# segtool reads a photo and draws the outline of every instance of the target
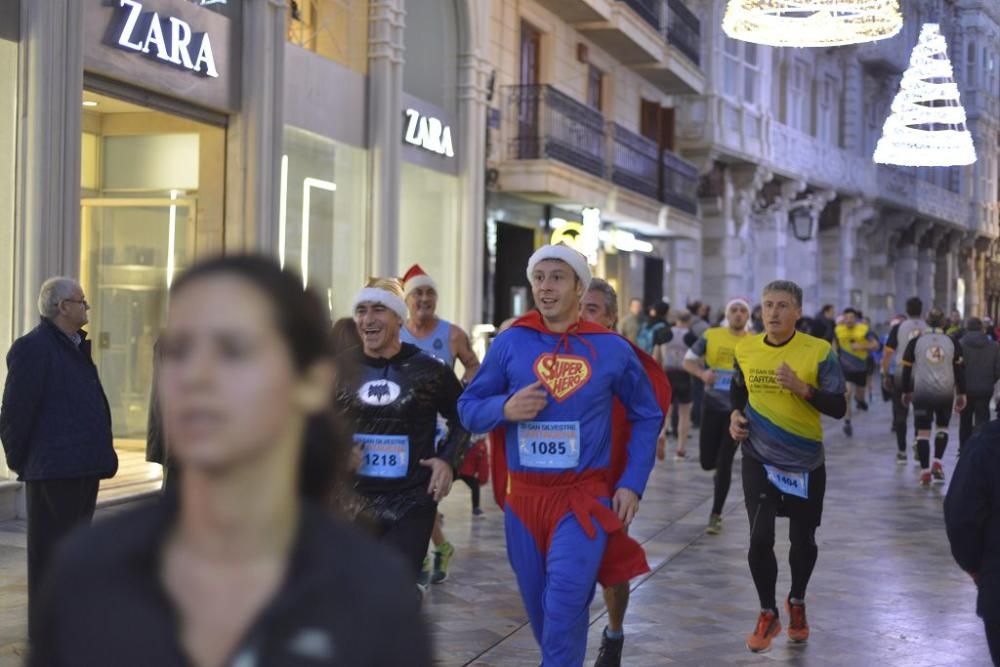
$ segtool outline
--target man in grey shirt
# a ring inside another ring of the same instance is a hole
[[[923,303],[918,297],[912,297],[906,301],[906,319],[892,327],[885,344],[881,364],[883,388],[892,396],[893,421],[892,426],[897,442],[897,450],[896,459],[898,464],[903,465],[907,463],[906,445],[907,441],[907,426],[909,406],[903,403],[902,397],[905,392],[903,385],[903,365],[901,361],[901,353],[897,356],[896,351],[906,347],[911,340],[927,329],[927,323],[922,319]]]
[[[941,460],[948,444],[948,430],[953,404],[955,412],[960,412],[966,406],[964,364],[961,345],[943,332],[945,317],[940,308],[932,308],[927,315],[928,329],[908,343],[903,356],[903,404],[913,403],[917,433],[917,445],[921,468],[920,485],[928,486],[932,482],[943,483],[945,476]],[[930,433],[932,422],[936,423],[935,446],[933,468],[930,464]]]

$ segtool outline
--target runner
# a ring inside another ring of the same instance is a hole
[[[897,450],[896,459],[898,464],[903,465],[907,464],[906,444],[909,407],[902,399],[904,393],[903,374],[903,364],[896,357],[896,352],[902,344],[904,349],[909,342],[927,329],[927,323],[921,318],[923,307],[922,301],[917,297],[912,297],[906,301],[907,319],[892,327],[885,345],[881,368],[884,388],[891,393],[893,409],[893,428],[897,442]]]
[[[932,307],[927,316],[928,328],[920,335],[910,340],[905,349],[902,362],[903,369],[902,384],[904,389],[903,402],[908,405],[912,402],[917,433],[917,447],[921,468],[920,484],[944,483],[945,477],[942,461],[948,442],[948,428],[953,407],[956,412],[961,412],[966,405],[964,364],[961,345],[941,329],[946,323],[943,311]],[[933,467],[930,461],[930,435],[932,423],[936,423]]]
[[[774,552],[776,516],[789,517],[791,588],[784,605],[790,617],[788,636],[794,643],[808,640],[809,632],[804,603],[807,585],[819,554],[814,534],[821,522],[826,480],[820,413],[839,419],[846,413],[845,382],[835,355],[826,341],[795,331],[795,323],[801,316],[802,290],[794,281],[774,281],[763,290],[763,319],[767,333],[746,337],[737,347],[731,398],[734,409],[730,419],[730,433],[734,440],[742,443],[742,480],[750,527],[749,566],[760,601],[761,610],[754,630],[745,641],[751,652],[765,652],[782,629],[776,602],[777,563]]]
[[[519,319],[510,329],[499,335],[491,346],[481,368],[458,402],[463,424],[473,432],[486,432],[505,425],[504,447],[509,471],[505,515],[508,555],[545,665],[564,667],[582,666],[585,655],[590,603],[606,548],[620,550],[614,561],[620,567],[648,570],[640,546],[621,531],[634,518],[654,460],[655,444],[663,416],[639,359],[626,340],[603,327],[579,321],[579,304],[592,277],[584,256],[564,245],[540,247],[529,260],[527,273],[538,309]],[[607,479],[611,455],[612,397],[621,400],[632,428],[624,472],[613,490]]]
[[[615,554],[610,550],[606,550],[598,576],[607,608],[608,622],[602,634],[602,641],[595,667],[620,667],[624,640],[624,620],[630,597],[629,579],[643,573],[644,568],[636,572],[621,571],[616,567]],[[614,330],[618,314],[617,295],[613,287],[603,279],[593,278],[581,304],[580,316],[582,320]],[[625,468],[630,430],[624,405],[615,400],[612,413],[612,428],[611,483],[616,484]],[[663,371],[653,357],[635,348],[656,394],[658,404],[664,412],[669,409],[671,388]],[[665,420],[657,443],[664,443],[666,436]]]
[[[436,313],[438,298],[436,282],[417,264],[413,264],[403,277],[403,289],[409,317],[400,333],[400,341],[417,346],[421,351],[442,361],[449,368],[453,370],[455,359],[459,359],[464,366],[463,384],[467,384],[478,369],[481,362],[472,350],[468,335],[458,326],[439,318]],[[437,513],[432,533],[432,541],[435,546],[432,572],[430,559],[425,557],[418,582],[425,587],[428,582],[442,584],[448,577],[448,569],[455,550],[443,533],[443,514]],[[436,441],[441,443],[447,435],[443,418],[439,414]],[[478,479],[460,477],[473,493],[478,493]]]
[[[669,330],[669,335],[663,336],[663,341],[657,344],[653,351],[653,356],[661,365],[665,371],[672,388],[672,402],[670,412],[667,417],[667,424],[672,423],[675,413],[677,424],[676,428],[677,444],[674,460],[678,462],[686,460],[686,446],[692,425],[693,387],[691,375],[685,370],[684,359],[690,347],[698,339],[691,330],[692,314],[683,310],[678,316],[676,324]],[[657,455],[662,461],[665,457],[665,449],[658,446]]]
[[[362,498],[362,510],[374,516],[381,539],[399,550],[411,566],[415,582],[419,574],[437,511],[437,505],[450,491],[455,460],[470,435],[459,423],[456,404],[462,388],[454,373],[438,360],[422,353],[416,346],[400,341],[400,331],[408,313],[398,281],[392,279],[372,279],[354,299],[355,320],[364,345],[359,376],[353,383],[341,385],[338,394],[339,406],[353,418],[356,426],[355,443],[362,448],[363,462],[355,489]],[[436,420],[439,413],[447,419],[448,435],[439,448],[435,447]]]
[[[706,387],[703,419],[699,439],[700,464],[705,471],[715,471],[713,504],[706,532],[713,535],[722,532],[722,511],[731,483],[732,467],[736,446],[729,433],[728,417],[732,410],[730,391],[734,365],[736,345],[747,335],[746,326],[750,316],[750,303],[746,298],[738,297],[729,301],[725,311],[727,326],[708,329],[687,353],[684,360],[684,368],[692,375],[700,378]]]
[[[851,422],[852,407],[851,402],[852,397],[858,409],[866,411],[868,407],[866,398],[868,379],[868,360],[870,353],[878,347],[878,340],[867,324],[859,321],[859,311],[849,307],[843,311],[843,322],[835,327],[835,346],[847,385],[847,410],[843,428],[845,435],[852,436],[854,431]]]

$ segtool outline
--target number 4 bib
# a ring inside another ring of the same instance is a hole
[[[542,422],[528,421],[518,423],[518,452],[521,465],[528,468],[553,469],[574,469],[579,465],[580,453],[579,422]]]

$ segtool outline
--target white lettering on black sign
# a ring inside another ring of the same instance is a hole
[[[406,109],[406,114],[408,122],[404,139],[407,143],[447,157],[454,157],[454,153],[450,126],[446,126],[437,118],[424,116],[414,109]]]
[[[208,33],[194,33],[187,22],[175,17],[162,17],[156,12],[144,12],[141,2],[134,0],[119,0],[119,7],[124,10],[116,40],[117,46],[127,50],[135,51],[169,64],[214,78],[219,77]]]

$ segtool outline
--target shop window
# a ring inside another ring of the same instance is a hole
[[[280,174],[279,255],[284,266],[294,267],[305,275],[308,284],[324,297],[333,319],[351,316],[351,301],[366,278],[364,264],[368,210],[367,169],[367,152],[297,128],[286,127],[283,135],[284,145]]]
[[[455,286],[468,284],[468,279],[459,275],[458,246],[459,227],[458,220],[459,184],[456,177],[404,162],[401,171],[401,190],[399,256],[399,276],[413,263],[419,263],[440,287],[438,312],[443,319],[454,320],[457,316],[458,296],[455,292]]]
[[[286,27],[289,42],[340,64],[362,74],[367,74],[368,22],[369,0],[289,0],[287,4]]]
[[[225,129],[87,91],[82,95],[80,279],[92,308],[88,330],[94,343],[93,354],[111,410],[113,435],[121,464],[118,476],[102,483],[101,496],[134,493],[157,487],[160,467],[145,463],[145,447],[153,373],[153,349],[165,321],[168,286],[199,255],[215,254],[222,249],[225,182]]]
[[[14,246],[15,212],[14,208],[17,104],[18,42],[0,38],[0,385],[6,380],[6,365],[2,362],[15,336],[22,332],[15,332],[12,327],[14,310],[13,298],[15,265]],[[0,457],[0,481],[10,476],[2,457]]]

